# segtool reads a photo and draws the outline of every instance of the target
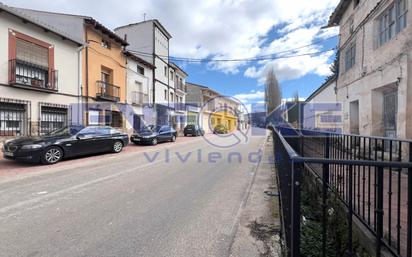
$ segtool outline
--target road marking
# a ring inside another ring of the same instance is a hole
[[[44,195],[48,193],[47,191],[40,191],[42,192],[38,192],[37,195]]]

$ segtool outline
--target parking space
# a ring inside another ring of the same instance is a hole
[[[4,159],[2,153],[0,156],[0,177],[4,177],[13,176],[20,174],[28,173],[33,172],[41,172],[52,168],[55,169],[64,168],[84,162],[101,159],[108,158],[116,158],[116,154],[109,153],[105,154],[87,156],[73,159],[65,160],[52,166],[48,166],[37,164],[32,164],[16,162],[11,160]],[[159,150],[168,147],[172,147],[178,144],[184,144],[190,142],[195,142],[201,140],[205,140],[200,137],[182,137],[177,138],[176,142],[172,143],[173,142],[162,143],[155,146],[145,145],[136,145],[132,143],[125,147],[120,155],[128,153],[137,153],[147,151]],[[206,135],[207,137],[212,135]]]

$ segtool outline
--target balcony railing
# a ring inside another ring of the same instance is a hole
[[[148,94],[146,94],[142,92],[141,92],[136,91],[132,92],[132,104],[134,105],[138,105],[140,106],[148,103],[149,97],[148,99]]]
[[[9,84],[19,87],[27,88],[49,92],[54,92],[58,91],[58,71],[50,69],[47,67],[42,66],[25,61],[15,59],[9,61]]]
[[[367,235],[363,246],[374,256],[412,256],[412,185],[412,141],[375,137],[371,137],[294,129],[281,127],[271,128],[274,136],[275,158],[279,182],[283,229],[282,237],[287,247],[286,251],[288,256],[358,256],[360,248],[356,246],[353,225],[360,226],[357,231],[362,231]],[[319,235],[314,235],[314,231],[319,231]]]
[[[183,91],[183,92],[187,92],[186,87],[186,85],[182,83],[178,82],[177,81],[175,85],[177,89]]]
[[[103,81],[96,81],[97,90],[96,97],[99,100],[112,101],[116,102],[120,101],[120,87],[119,87]]]

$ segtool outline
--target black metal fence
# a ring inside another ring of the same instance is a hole
[[[383,252],[393,256],[411,256],[412,238],[412,207],[409,203],[412,199],[412,141],[375,137],[370,137],[284,128],[273,129],[276,160],[280,190],[284,232],[284,236],[289,256],[301,256],[301,228],[302,224],[301,203],[302,178],[303,174],[310,174],[321,186],[321,206],[322,239],[319,243],[323,257],[327,256],[326,249],[328,242],[327,234],[328,200],[332,197],[336,197],[346,211],[347,227],[345,232],[347,237],[346,254],[351,257],[356,255],[353,243],[353,229],[352,225],[355,218],[374,238],[375,252],[376,256],[381,256]]]

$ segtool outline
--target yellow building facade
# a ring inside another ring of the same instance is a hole
[[[126,77],[127,67],[126,58],[123,52],[125,46],[127,46],[127,42],[105,27],[93,19],[85,19],[85,33],[86,45],[82,51],[83,68],[83,82],[82,93],[86,110],[84,120],[85,124],[90,125],[109,125],[118,128],[125,128],[126,122],[121,112],[118,107],[118,104],[125,104],[127,91],[126,84]]]

